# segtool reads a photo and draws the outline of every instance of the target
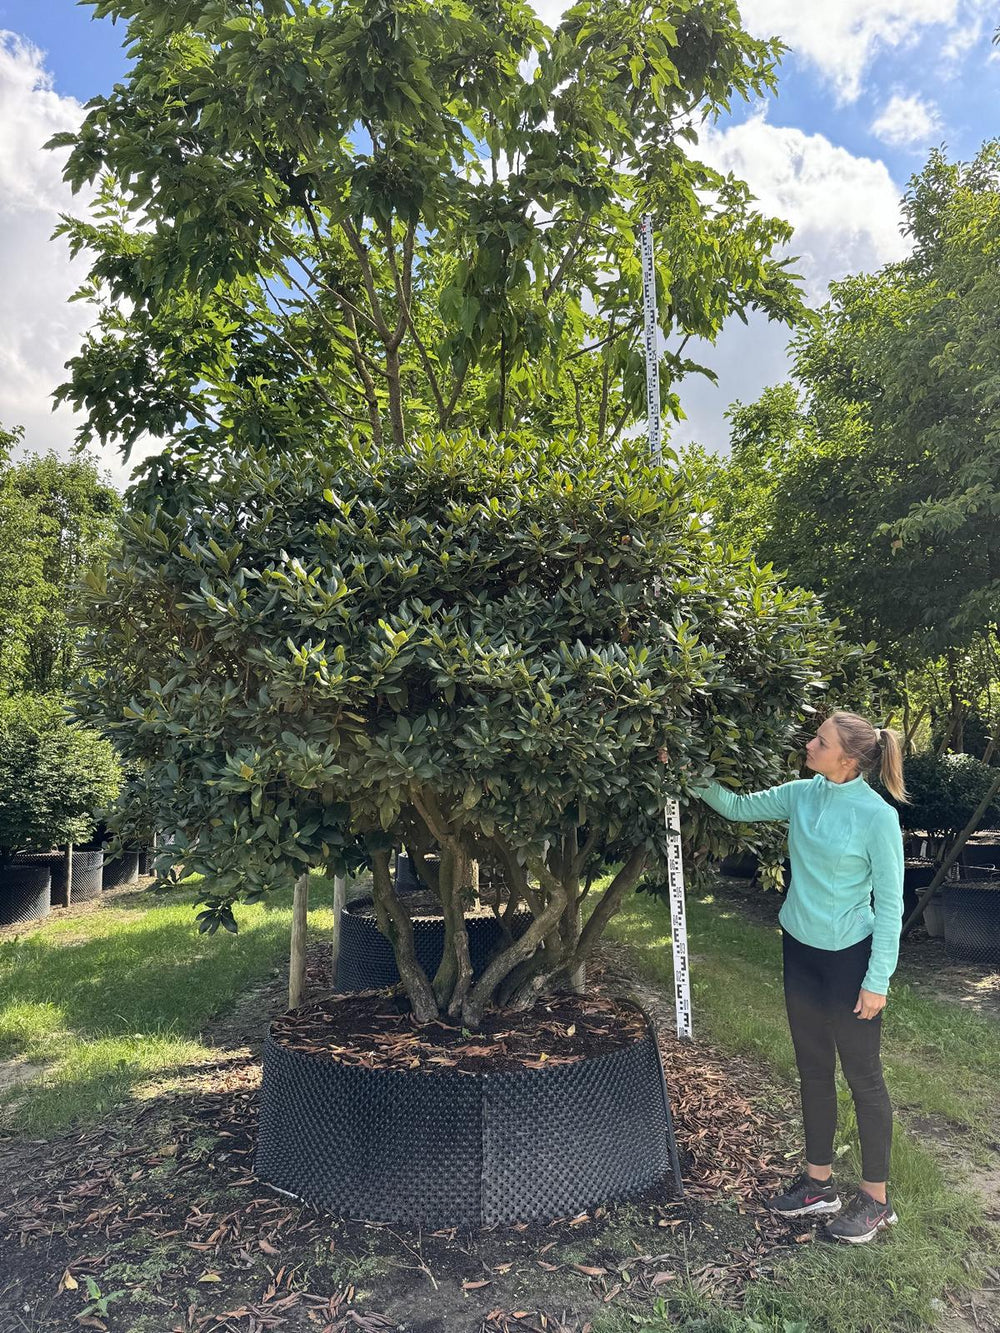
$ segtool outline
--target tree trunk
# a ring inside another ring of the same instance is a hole
[[[578,852],[578,833],[574,830],[564,838],[562,858],[562,879],[567,889],[568,901],[563,915],[561,932],[564,957],[572,958],[576,955],[582,931],[582,903],[580,899],[579,879],[575,869]],[[567,973],[567,987],[576,994],[582,994],[585,986],[586,966],[582,960]]]
[[[454,919],[451,906],[455,873],[455,856],[448,846],[441,846],[437,889],[442,909],[444,932],[442,958],[432,984],[435,997],[440,1010],[446,1010],[454,990],[457,974],[457,967],[453,941],[454,933]]]
[[[566,905],[566,892],[564,886],[553,879],[544,863],[538,862],[535,867],[539,877],[549,881],[545,886],[549,899],[540,915],[535,918],[525,933],[512,945],[493,958],[472,988],[463,1006],[462,1017],[464,1024],[472,1029],[479,1026],[484,1012],[498,987],[517,966],[531,956],[542,942],[558,925]]]
[[[372,853],[373,879],[373,899],[379,928],[392,945],[402,984],[409,1000],[417,1023],[430,1023],[440,1016],[431,984],[415,957],[412,920],[395,893],[390,875],[388,850]]]
[[[925,703],[920,709],[912,720],[906,723],[903,744],[904,755],[912,754],[915,737],[916,733],[928,710],[929,705]]]
[[[288,1009],[297,1009],[302,1002],[305,983],[305,964],[309,879],[308,874],[303,874],[296,880],[294,888],[290,951]]]
[[[462,1007],[471,987],[473,974],[467,930],[464,915],[464,891],[471,883],[473,867],[475,867],[475,883],[478,890],[478,867],[467,855],[459,853],[455,858],[451,903],[452,919],[452,947],[456,970],[455,983],[448,1005],[448,1016],[454,1019],[460,1016]]]

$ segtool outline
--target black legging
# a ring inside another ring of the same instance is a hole
[[[834,951],[809,947],[783,931],[784,989],[787,1013],[799,1072],[807,1160],[815,1166],[832,1165],[837,1113],[835,1062],[837,1052],[855,1104],[861,1149],[863,1178],[874,1183],[888,1178],[892,1128],[892,1111],[880,1061],[881,1014],[867,1021],[853,1013],[869,962],[871,936],[850,948]]]

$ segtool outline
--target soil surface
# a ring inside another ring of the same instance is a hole
[[[568,1064],[638,1043],[646,1031],[645,1019],[635,1007],[606,995],[559,995],[523,1014],[487,1012],[476,1034],[442,1021],[421,1026],[415,1022],[404,999],[380,991],[333,997],[280,1016],[271,1026],[272,1037],[281,1045],[298,1053],[368,1068],[438,1071],[452,1069],[469,1074],[500,1072]]]
[[[43,1141],[0,1137],[0,1333],[61,1333],[94,1327],[116,1333],[299,1333],[402,1330],[409,1333],[580,1333],[615,1306],[640,1314],[682,1279],[723,1304],[737,1307],[746,1282],[774,1274],[782,1254],[815,1240],[812,1228],[786,1224],[765,1212],[760,1199],[792,1172],[787,1156],[794,1114],[786,1093],[767,1085],[749,1062],[724,1059],[703,1043],[678,1043],[666,1028],[661,1041],[686,1189],[684,1201],[673,1199],[669,1181],[642,1200],[552,1222],[475,1232],[422,1233],[334,1218],[280,1195],[255,1180],[253,1166],[262,1037],[283,1006],[286,980],[278,975],[203,1035],[217,1049],[217,1060],[143,1087],[140,1098],[95,1126]],[[315,947],[308,957],[312,993],[329,989],[328,949]],[[592,974],[602,996],[630,983],[626,974],[606,965]]]
[[[0,1134],[0,1333],[73,1333],[82,1328],[132,1333],[550,1333],[588,1333],[602,1316],[617,1314],[622,1327],[641,1327],[644,1314],[679,1281],[689,1282],[718,1304],[738,1310],[745,1285],[760,1278],[780,1278],[783,1260],[799,1246],[818,1242],[815,1228],[776,1219],[761,1201],[795,1170],[799,1132],[797,1109],[787,1088],[771,1083],[751,1060],[722,1057],[704,1042],[677,1043],[670,995],[639,983],[626,948],[604,943],[589,978],[599,997],[633,994],[657,1023],[686,1190],[683,1201],[672,1199],[669,1184],[639,1201],[540,1224],[429,1234],[335,1218],[280,1195],[257,1181],[252,1171],[262,1044],[269,1022],[283,1014],[287,982],[280,973],[245,994],[236,1008],[203,1033],[217,1058],[142,1087],[133,1101],[98,1124],[42,1141]],[[938,1333],[995,1333],[1000,1327],[996,1293],[986,1291],[942,1304]],[[319,945],[309,951],[309,991],[320,996],[330,990],[329,950]],[[950,1172],[973,1186],[955,1133],[935,1125]]]

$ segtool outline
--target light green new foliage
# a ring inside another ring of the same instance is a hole
[[[689,373],[710,373],[685,353],[689,337],[715,337],[729,315],[760,309],[770,318],[795,322],[804,309],[793,275],[774,253],[791,236],[788,224],[756,212],[748,186],[697,161],[698,132],[738,99],[755,100],[773,90],[782,44],[750,37],[733,0],[582,0],[551,30],[523,0],[415,0],[393,5],[276,0],[255,4],[163,4],[158,0],[89,0],[97,17],[120,23],[135,64],[110,94],[95,98],[79,131],[55,135],[53,146],[71,149],[65,173],[72,185],[98,184],[97,219],[65,222],[72,249],[90,256],[90,277],[82,290],[99,317],[59,394],[84,411],[83,436],[119,440],[126,451],[143,431],[163,438],[191,428],[205,447],[308,447],[333,422],[376,443],[418,430],[562,423],[609,446],[644,407],[637,221],[643,211],[655,219],[664,346],[661,374],[668,408],[678,409],[673,386]]]

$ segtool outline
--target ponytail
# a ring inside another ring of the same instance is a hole
[[[896,731],[886,728],[877,728],[876,735],[881,753],[879,773],[882,784],[892,797],[899,803],[908,803],[909,799],[903,776],[903,754],[899,735]]]
[[[891,796],[899,803],[909,803],[903,775],[903,755],[899,733],[888,728],[875,727],[866,719],[851,712],[837,711],[830,716],[836,726],[844,754],[856,762],[861,773],[877,771],[882,784]]]

